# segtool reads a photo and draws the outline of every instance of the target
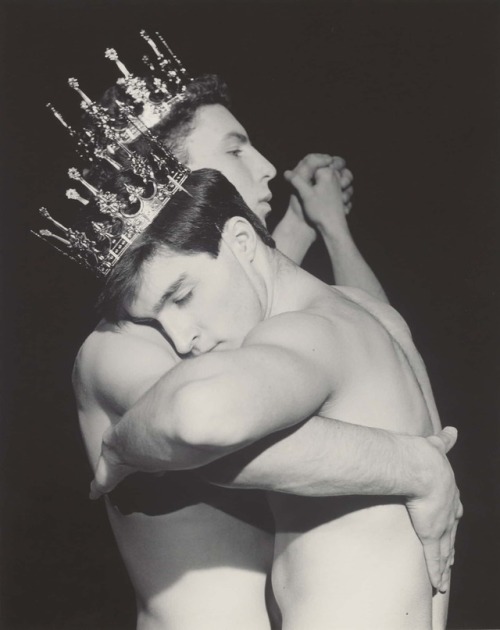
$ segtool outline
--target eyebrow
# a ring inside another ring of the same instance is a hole
[[[233,131],[228,133],[224,136],[224,140],[228,140],[235,139],[245,144],[250,142],[248,137],[246,134],[239,132]]]
[[[180,288],[187,277],[185,273],[183,273],[168,287],[153,307],[152,312],[154,317],[138,317],[131,314],[127,309],[123,308],[123,313],[126,319],[138,324],[148,324],[155,321],[154,316],[158,315],[166,301],[172,297]]]
[[[185,273],[182,273],[177,280],[176,280],[169,286],[156,303],[153,308],[153,312],[155,316],[159,313],[166,301],[170,299],[181,287],[187,277]]]

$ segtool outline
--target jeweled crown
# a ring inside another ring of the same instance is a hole
[[[78,153],[87,163],[83,169],[70,168],[67,175],[82,186],[83,196],[75,189],[67,190],[66,196],[80,203],[84,218],[70,228],[53,218],[44,206],[39,212],[57,231],[43,229],[33,233],[53,246],[60,252],[92,271],[98,276],[106,276],[136,239],[151,223],[181,186],[191,171],[159,142],[151,128],[168,115],[174,103],[182,99],[189,78],[185,69],[160,35],[156,34],[161,46],[142,30],[141,35],[154,51],[154,58],[142,57],[151,74],[143,78],[132,75],[120,60],[114,49],[106,49],[105,56],[116,63],[123,75],[116,83],[128,95],[127,102],[115,98],[113,111],[89,98],[81,89],[77,80],[72,78],[67,82],[81,97],[87,121],[80,131],[69,125],[50,103],[48,107],[76,141]]]

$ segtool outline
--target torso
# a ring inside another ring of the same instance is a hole
[[[270,572],[273,551],[272,520],[265,497],[262,493],[232,490],[210,486],[191,471],[168,473],[161,478],[138,474],[129,478],[105,501],[112,528],[137,596],[138,630],[213,630],[267,630],[271,627],[264,597],[267,576]],[[148,355],[161,368],[164,354],[164,371],[169,370],[177,360],[170,347],[156,330],[128,323],[120,328],[105,326],[98,328],[85,343],[77,361],[74,378],[81,426],[91,461],[95,461],[103,430],[120,418],[100,398],[92,395],[93,384],[89,374],[95,371],[95,361],[112,352],[126,362],[148,361]],[[108,368],[122,369],[119,363]]]
[[[360,628],[375,630],[430,628],[431,596],[421,545],[413,531],[402,500],[390,500],[380,497],[340,497],[328,499],[307,498],[281,494],[270,494],[270,502],[276,521],[275,557],[273,568],[273,587],[283,615],[285,630],[312,628],[316,630]],[[362,291],[333,288],[320,291],[320,297],[309,305],[310,312],[328,318],[332,325],[333,346],[341,358],[341,376],[334,374],[335,392],[319,411],[320,415],[358,424],[412,434],[430,435],[437,420],[432,410],[428,409],[411,365],[413,346],[406,324],[390,306],[371,299]]]
[[[284,616],[284,630],[363,628],[393,630],[428,628],[430,621],[430,588],[421,550],[402,503],[344,498],[325,500],[271,494],[270,500],[277,528],[273,573],[274,590]],[[264,524],[247,518],[261,509],[252,508],[242,515],[241,500],[246,494],[227,490],[208,500],[203,495],[203,484],[193,479],[191,473],[178,473],[155,483],[169,485],[173,502],[157,501],[158,493],[154,490],[145,514],[121,502],[126,514],[107,504],[110,521],[138,596],[139,630],[218,629],[264,630],[270,627],[263,595],[274,543]],[[327,290],[311,306],[312,311],[330,319],[335,337],[335,346],[342,357],[342,386],[321,410],[321,415],[407,433],[431,434],[433,424],[406,356],[413,347],[406,327],[395,311],[357,291]],[[82,386],[77,389],[80,417],[87,443],[99,442],[103,430],[119,417],[105,412],[102,402],[89,397],[84,376]],[[152,347],[165,353],[165,371],[175,363],[170,349],[156,331],[132,325],[119,333],[115,330],[104,332],[112,346],[118,337],[136,341],[131,360],[137,360],[137,348],[144,344],[145,357]],[[389,615],[383,608],[390,600]],[[187,493],[191,499],[178,502]]]

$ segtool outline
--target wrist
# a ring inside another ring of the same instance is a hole
[[[298,239],[308,246],[312,245],[317,238],[317,231],[310,225],[306,222],[303,216],[298,215],[290,204],[280,222],[276,227],[276,231],[280,231],[283,236],[290,238]]]
[[[439,470],[442,458],[435,447],[430,444],[426,438],[418,436],[405,436],[405,449],[404,458],[407,468],[405,479],[404,495],[410,498],[421,498],[429,494],[439,474]]]
[[[324,221],[326,222],[319,221],[314,224],[322,238],[326,241],[334,241],[336,245],[349,244],[353,242],[353,241],[345,215],[337,220],[333,226],[331,221]]]
[[[309,226],[292,211],[289,209],[272,234],[278,250],[279,250],[297,264],[300,265],[307,252],[317,237],[315,230]]]

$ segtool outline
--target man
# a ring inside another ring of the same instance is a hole
[[[262,595],[272,556],[273,539],[262,506],[248,505],[250,493],[215,490],[187,473],[180,473],[165,480],[153,480],[130,487],[128,496],[118,498],[122,511],[106,503],[112,526],[137,594],[140,627],[209,628],[207,618],[214,628],[267,627],[268,619]],[[95,466],[100,452],[101,436],[110,425],[115,423],[179,360],[159,327],[139,325],[129,320],[117,325],[103,321],[84,344],[76,362],[74,380],[82,430],[91,462]],[[251,208],[263,219],[269,210],[268,183],[275,173],[274,169],[250,144],[245,131],[224,105],[219,87],[209,88],[210,79],[193,87],[193,100],[186,99],[191,117],[182,114],[180,125],[172,116],[159,127],[158,133],[191,167],[210,166],[222,171],[238,188]],[[339,271],[343,282],[371,289],[380,294],[379,286],[349,237],[343,205],[324,203],[311,206],[320,228],[337,225],[332,251],[345,262]],[[334,431],[329,438],[324,434],[332,429],[317,418],[282,442],[290,447],[289,462],[293,470],[302,458],[307,460],[314,449],[322,450],[326,438],[334,445],[340,436]],[[291,182],[305,190],[307,183],[299,173],[313,180],[312,188],[322,190],[323,181],[314,182],[314,169],[331,161],[317,155],[300,165],[298,174],[290,175]],[[287,490],[283,465],[273,466],[272,448],[269,459],[256,474],[265,477],[264,487]],[[277,237],[290,235],[296,224],[310,240],[310,229],[300,216],[296,202],[287,213],[290,228],[281,224]],[[352,470],[350,475],[357,483],[352,492],[389,493],[392,489],[358,478]],[[330,495],[339,492],[339,479],[328,470],[321,476]],[[264,484],[246,480],[245,484],[258,486]],[[138,496],[130,503],[130,493],[135,491]],[[306,471],[301,481],[307,486],[308,476]],[[154,487],[152,502],[147,501]],[[350,267],[352,279],[347,278]]]
[[[125,310],[132,320],[157,322],[174,343],[178,353],[196,357],[175,366],[107,433],[96,477],[102,492],[134,468],[151,472],[201,467],[300,422],[314,413],[411,435],[428,435],[439,430],[439,422],[426,374],[404,322],[390,306],[354,289],[331,289],[299,268],[281,254],[232,186],[217,172],[205,169],[191,174],[187,190],[176,195],[143,243],[139,237],[112,274],[104,292],[103,307],[111,322]],[[276,524],[273,583],[285,630],[309,628],[432,628],[432,591],[420,545],[401,500],[388,498],[315,500],[271,494],[271,503]],[[320,175],[328,198],[339,198],[338,180],[329,170]],[[259,628],[259,619],[252,618],[250,627]],[[402,485],[395,494],[407,494]]]

